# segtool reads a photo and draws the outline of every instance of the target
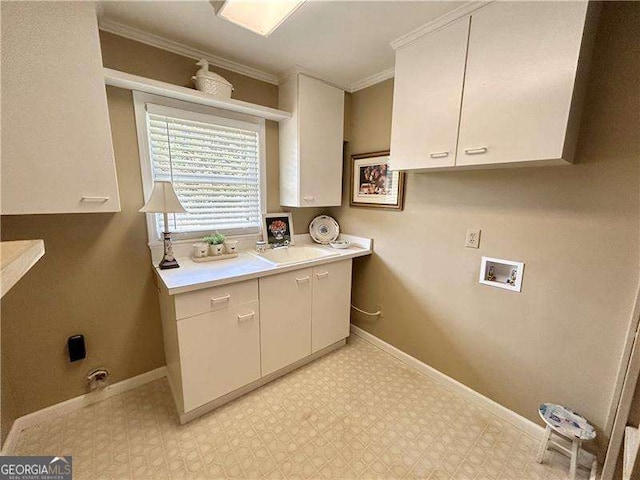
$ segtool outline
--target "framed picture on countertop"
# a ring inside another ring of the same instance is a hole
[[[292,217],[291,213],[268,213],[263,215],[263,239],[269,245],[285,246],[286,245],[294,245],[294,237]]]

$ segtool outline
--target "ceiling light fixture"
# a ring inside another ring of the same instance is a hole
[[[226,20],[266,37],[274,31],[296,10],[303,4],[305,0],[225,0],[217,11],[217,15]],[[212,2],[214,5],[220,2]]]

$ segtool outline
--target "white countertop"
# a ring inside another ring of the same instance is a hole
[[[44,244],[43,240],[38,239],[36,240],[29,240],[0,242],[0,262],[1,266],[0,281],[0,296],[3,296],[22,278],[45,253]]]
[[[311,245],[320,249],[327,249],[336,254],[330,257],[323,257],[294,264],[276,266],[245,252],[241,252],[238,257],[217,261],[201,263],[194,262],[188,257],[181,257],[177,258],[180,268],[163,270],[155,268],[157,274],[168,294],[172,295],[196,290],[285,272],[338,261],[372,254],[372,240],[343,234],[339,238],[350,240],[351,244],[348,249],[334,249],[329,246],[314,244],[308,235],[301,239],[299,235],[295,236],[296,245]]]

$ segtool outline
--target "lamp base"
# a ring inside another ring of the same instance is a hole
[[[169,232],[163,232],[164,242],[164,254],[159,266],[160,269],[166,269],[179,268],[179,265],[173,254],[172,244],[170,234]]]
[[[179,265],[176,259],[169,260],[165,258],[163,258],[159,265],[160,270],[161,269],[166,269],[179,268]]]

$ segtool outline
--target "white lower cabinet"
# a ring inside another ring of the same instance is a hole
[[[160,299],[165,350],[168,374],[181,422],[186,422],[303,364],[338,347],[349,334],[352,259],[347,259],[311,268],[308,267],[255,279],[173,295],[162,291]]]
[[[327,264],[313,268],[313,287],[311,319],[311,351],[314,353],[348,336],[349,334],[351,290],[351,278],[352,260]]]
[[[261,342],[262,376],[267,375],[311,354],[311,333],[312,269],[309,268],[266,277],[259,279],[260,297],[260,307],[262,316],[261,327]]]
[[[189,411],[237,389],[260,378],[260,313],[258,300],[245,304],[180,320],[177,327],[182,367],[184,410]]]

